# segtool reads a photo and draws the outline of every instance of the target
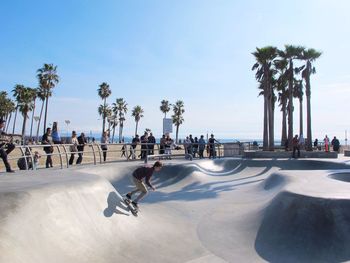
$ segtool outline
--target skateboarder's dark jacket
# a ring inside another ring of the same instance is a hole
[[[152,167],[139,167],[141,168],[137,168],[133,173],[133,176],[137,179],[141,181],[142,181],[143,178],[145,178],[145,182],[148,186],[152,188],[153,187],[151,183],[150,182],[150,178],[152,177],[154,170],[154,168]]]

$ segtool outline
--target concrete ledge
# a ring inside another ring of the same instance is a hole
[[[292,152],[290,151],[280,151],[276,152],[270,151],[244,151],[243,156],[245,158],[291,158],[292,156]],[[301,151],[300,154],[300,158],[338,158],[338,154],[337,152],[333,152],[313,151]],[[349,152],[349,157],[350,155],[350,150]]]
[[[350,154],[350,150],[344,150],[344,156],[348,156],[349,158]]]

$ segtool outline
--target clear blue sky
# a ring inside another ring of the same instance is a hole
[[[0,26],[1,30],[0,53],[0,89],[10,92],[17,83],[32,87],[37,87],[36,70],[46,63],[52,63],[58,66],[58,73],[61,79],[50,101],[49,122],[59,121],[61,132],[65,130],[64,120],[69,119],[71,123],[69,130],[98,132],[102,128],[96,109],[101,102],[97,95],[98,85],[106,81],[113,91],[109,103],[120,97],[126,100],[130,109],[138,104],[145,109],[145,117],[140,120],[140,131],[150,127],[158,137],[162,129],[162,114],[159,109],[161,99],[167,99],[171,102],[181,99],[185,104],[185,122],[180,128],[181,137],[189,133],[196,135],[213,132],[220,138],[262,138],[263,99],[258,96],[257,84],[251,68],[255,60],[251,54],[257,47],[272,45],[282,48],[284,44],[302,45],[322,51],[323,55],[315,64],[318,73],[312,77],[312,107],[314,136],[322,137],[326,134],[343,138],[345,129],[350,129],[348,109],[350,81],[349,62],[350,32],[350,2],[345,0],[333,1],[318,0],[274,1],[237,1],[181,0],[177,1],[151,0],[128,1],[110,0],[98,1],[76,0],[45,1],[3,0],[0,6]],[[125,136],[132,135],[136,124],[128,113],[125,125]],[[276,140],[280,137],[280,113],[276,111]],[[296,101],[294,133],[298,131],[298,105]]]

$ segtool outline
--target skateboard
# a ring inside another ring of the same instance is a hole
[[[134,207],[131,202],[131,200],[127,198],[123,198],[124,203],[127,205],[133,215],[137,217],[138,215],[138,210],[139,212],[138,208]]]

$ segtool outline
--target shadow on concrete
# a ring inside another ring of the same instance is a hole
[[[110,192],[107,199],[107,203],[108,207],[105,209],[103,213],[105,217],[111,217],[114,213],[118,214],[130,216],[129,209],[130,208],[127,208],[120,196],[119,196],[114,192]]]

